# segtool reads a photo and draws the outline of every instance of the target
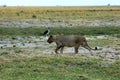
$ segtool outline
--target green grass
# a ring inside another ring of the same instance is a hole
[[[120,78],[119,73],[120,75],[120,70],[119,65],[120,67],[120,63],[119,61],[115,63],[111,64],[110,63],[108,67],[103,67],[102,64],[104,61],[100,59],[87,59],[87,60],[81,57],[73,58],[75,57],[69,56],[64,57],[60,56],[56,56],[49,55],[51,56],[44,56],[38,57],[26,58],[22,57],[16,58],[11,56],[11,60],[7,61],[0,61],[0,80],[119,80]],[[8,57],[7,54],[6,57]],[[10,58],[10,55],[9,56]]]
[[[120,27],[107,27],[103,26],[105,27],[52,27],[51,30],[50,35],[63,34],[67,35],[71,34],[82,35],[112,35],[118,37],[119,37],[120,33]],[[46,29],[45,27],[38,28],[32,27],[25,28],[13,27],[1,27],[0,30],[0,35],[1,37],[16,36],[41,36]]]

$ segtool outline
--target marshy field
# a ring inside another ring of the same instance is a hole
[[[101,6],[79,7],[80,6],[72,7],[68,7],[59,6],[55,7],[0,7],[0,80],[119,80],[120,78],[120,23],[120,6]],[[85,37],[90,47],[94,48],[96,47],[99,49],[95,51],[89,51],[81,47],[79,49],[79,53],[77,54],[74,53],[74,48],[70,47],[72,48],[65,47],[63,54],[55,54],[54,49],[56,48],[56,44],[54,43],[51,44],[47,43],[47,38],[48,40],[49,35],[61,35],[59,34],[66,35],[81,35]],[[43,32],[48,28],[46,27],[50,27],[50,34],[47,36],[42,36]]]

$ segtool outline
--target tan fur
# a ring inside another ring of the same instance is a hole
[[[55,50],[56,53],[59,53],[57,52],[60,48],[61,49],[61,53],[63,53],[63,50],[65,46],[68,47],[74,47],[75,51],[75,53],[78,53],[78,49],[80,45],[81,46],[89,50],[91,50],[91,49],[88,45],[86,40],[83,36],[75,35],[61,35],[63,36],[59,35],[61,36],[50,36],[47,41],[49,43],[56,42],[57,46]]]

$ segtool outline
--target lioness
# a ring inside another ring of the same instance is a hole
[[[92,50],[88,45],[86,40],[85,37],[77,35],[61,35],[59,36],[50,36],[47,41],[49,43],[56,42],[57,46],[55,50],[56,53],[59,53],[57,52],[60,48],[61,49],[61,53],[63,53],[63,50],[65,46],[68,47],[74,47],[75,51],[75,53],[78,53],[78,49],[80,45],[85,48],[89,50],[89,51]]]

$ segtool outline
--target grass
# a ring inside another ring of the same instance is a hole
[[[32,21],[39,22],[44,22],[48,23],[47,22],[43,20],[50,20],[52,24],[53,23],[62,22],[69,23],[74,22],[75,24],[80,23],[88,23],[92,21],[96,21],[94,22],[98,21],[96,20],[104,22],[110,22],[112,21],[113,23],[119,21],[120,17],[120,7],[118,6],[113,6],[109,7],[105,6],[101,6],[81,7],[77,6],[79,7],[0,7],[0,20],[4,22],[4,21],[8,20],[7,21],[26,21],[30,22],[28,21],[34,22]],[[57,26],[59,27],[52,27],[51,31],[51,35],[60,33],[65,34],[73,34],[90,35],[113,35],[117,37],[120,37],[120,29],[119,25],[118,27],[111,26],[111,27],[106,26],[94,27],[80,27],[76,26],[72,27],[66,26],[68,27],[63,27]],[[7,26],[9,27],[4,26],[2,27],[0,27],[0,35],[1,37],[18,36],[38,36],[42,35],[44,30],[46,30],[47,29],[43,27],[39,28],[35,28],[34,26],[32,26],[28,28],[19,28],[21,27],[16,28],[13,26]],[[70,25],[72,25],[71,23]],[[1,23],[2,25],[2,22]]]
[[[51,30],[50,35],[63,34],[67,35],[71,34],[82,35],[110,35],[114,36],[119,37],[120,33],[120,27],[107,27],[103,26],[105,27],[52,27]],[[1,27],[0,30],[0,36],[2,37],[17,36],[41,36],[46,29],[45,27],[38,28],[34,27],[23,28],[15,27]]]
[[[0,61],[0,80],[119,80],[120,68],[119,69],[120,63],[118,60],[116,63],[111,64],[110,63],[108,67],[103,67],[102,64],[104,61],[100,59],[84,59],[83,57],[79,57],[75,58],[76,57],[68,55],[66,56],[56,56],[56,57],[52,55],[42,55],[44,56],[28,58],[20,57],[13,57],[12,55],[9,61]],[[6,57],[8,57],[7,54]],[[10,58],[10,55],[9,56]]]
[[[120,7],[118,6],[110,6],[112,7],[103,6],[97,7],[99,6],[89,7],[70,7],[66,6],[68,7],[0,7],[0,16],[1,14],[0,20],[9,20],[26,21],[36,20],[39,21],[43,19],[54,19],[58,20],[58,21],[62,19],[63,20],[67,21],[72,20],[78,20],[82,18],[83,19],[89,20],[88,21],[92,19],[93,20],[99,19],[100,20],[109,21],[113,20],[112,21],[116,20],[115,21],[119,19],[120,15]]]

